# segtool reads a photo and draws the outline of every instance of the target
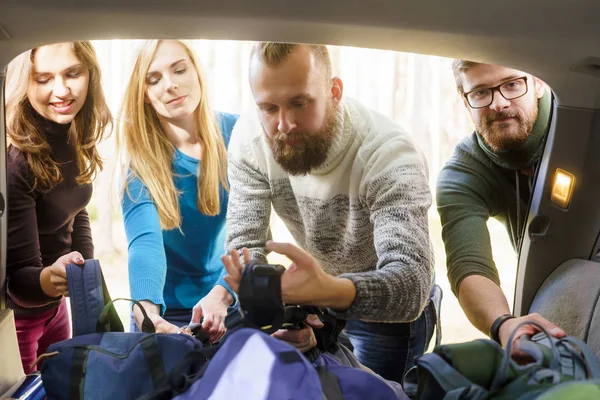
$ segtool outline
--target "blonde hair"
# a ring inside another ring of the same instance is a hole
[[[117,136],[117,147],[126,154],[123,160],[122,171],[125,178],[121,190],[121,197],[126,190],[128,196],[134,201],[128,189],[128,185],[134,177],[140,179],[146,187],[158,211],[161,228],[167,230],[181,227],[181,218],[178,197],[180,193],[176,189],[173,178],[172,163],[175,147],[168,139],[152,106],[144,101],[147,87],[146,76],[160,41],[152,40],[144,43],[137,56],[125,93],[120,113],[120,123]],[[220,214],[220,198],[221,186],[228,190],[227,173],[227,157],[225,145],[215,116],[208,103],[208,96],[202,73],[191,49],[184,42],[176,41],[184,49],[196,71],[200,82],[200,102],[194,113],[197,129],[197,138],[202,145],[202,161],[199,167],[198,192],[197,205],[200,212],[210,217]]]
[[[35,71],[34,58],[37,47],[19,55],[8,65],[7,72],[6,124],[8,137],[8,147],[13,146],[23,153],[34,176],[34,187],[42,191],[49,191],[62,181],[59,165],[52,159],[50,146],[35,120],[35,112],[28,99],[27,92],[32,76]],[[76,163],[79,169],[79,174],[75,181],[80,184],[90,183],[98,172],[102,171],[103,163],[96,146],[102,141],[106,133],[106,129],[110,124],[112,132],[112,116],[104,95],[100,67],[92,44],[87,41],[71,43],[73,54],[89,69],[89,82],[87,96],[82,109],[77,113],[69,130],[68,141],[74,144],[76,152]]]
[[[267,42],[259,42],[254,45],[251,51],[250,60],[251,60],[256,56],[258,56],[260,60],[269,66],[276,67],[288,58],[293,51],[300,47],[304,47],[315,56],[315,58],[322,66],[325,77],[329,79],[332,74],[332,65],[330,55],[326,46],[322,45],[315,45],[287,43]]]

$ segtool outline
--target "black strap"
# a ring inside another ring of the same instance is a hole
[[[189,351],[184,357],[182,361],[171,371],[162,387],[155,387],[154,391],[141,396],[138,400],[164,400],[171,399],[176,396],[187,391],[191,385],[203,376],[209,363],[208,361],[211,359],[220,347],[220,345],[206,347]]]
[[[301,355],[295,350],[289,350],[291,351],[287,351],[279,353],[278,358],[285,364],[289,364],[298,362],[302,360]]]
[[[239,305],[243,311],[244,317],[249,323],[269,334],[274,332],[280,328],[284,320],[285,311],[281,295],[281,275],[286,269],[280,265],[262,264],[256,260],[252,260],[243,270],[238,293]]]
[[[221,344],[213,346],[207,347],[192,350],[188,352],[178,366],[171,371],[169,381],[171,382],[179,376],[185,375],[188,373],[196,373],[201,370],[204,366],[216,353],[221,348]]]
[[[163,360],[160,348],[156,342],[155,343],[156,336],[147,336],[139,342],[144,353],[153,384],[153,388],[156,390],[165,386],[167,382],[167,376],[164,367]]]
[[[493,321],[493,322],[490,328],[489,337],[496,342],[501,345],[502,345],[501,341],[499,337],[499,330],[502,324],[504,324],[507,320],[516,318],[514,315],[510,314],[503,314],[499,316]]]
[[[336,375],[330,372],[323,366],[318,366],[316,368],[321,384],[324,397],[324,400],[344,400],[344,397],[341,391],[338,378]]]
[[[304,357],[311,363],[314,363],[319,357],[322,353],[318,346],[317,346],[303,353]]]
[[[141,303],[135,300],[127,298],[116,298],[116,299],[109,301],[104,307],[98,319],[96,330],[98,333],[118,331],[114,324],[115,322],[112,316],[114,311],[113,303],[117,301],[124,300],[132,302],[139,307],[144,318],[142,324],[141,331],[144,333],[155,333],[155,328],[153,322],[148,316],[144,308]],[[122,331],[122,325],[119,318],[117,318],[119,324],[121,324],[121,333]]]
[[[317,341],[318,348],[323,352],[330,352],[334,353],[337,349],[339,335],[345,326],[345,320],[340,320],[331,315],[325,310],[320,310],[317,312],[309,312],[312,314],[317,314],[324,326],[320,329],[314,329],[314,333]]]
[[[318,350],[321,352],[329,352],[333,353],[337,350],[338,338],[345,325],[345,321],[337,319],[328,313],[327,310],[312,306],[285,306],[285,317],[282,326],[283,329],[302,329],[305,325],[305,321],[309,314],[315,314],[323,324],[322,328],[313,330],[317,343]]]
[[[83,386],[85,375],[85,369],[88,356],[90,349],[81,347],[82,348],[75,347],[73,350],[73,355],[71,371],[71,376],[69,388],[70,400],[78,400],[83,399]]]

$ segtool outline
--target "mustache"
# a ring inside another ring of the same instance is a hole
[[[300,141],[306,138],[306,134],[296,132],[290,133],[285,134],[287,133],[278,132],[274,139],[275,140],[279,142],[285,142],[283,141],[291,140]]]
[[[520,121],[520,117],[518,113],[514,111],[502,111],[500,112],[495,112],[485,117],[485,121],[488,125],[489,124],[497,120],[500,120],[508,118],[514,118]]]

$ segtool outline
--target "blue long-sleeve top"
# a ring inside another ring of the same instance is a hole
[[[234,294],[223,279],[226,273],[220,258],[225,252],[225,219],[228,201],[228,192],[222,188],[220,198],[220,213],[215,216],[205,216],[197,208],[199,160],[186,155],[176,149],[173,156],[172,168],[175,187],[180,192],[179,201],[181,216],[181,229],[162,230],[159,221],[158,211],[145,185],[137,178],[132,178],[128,184],[129,196],[126,190],[123,197],[122,208],[128,245],[128,263],[131,298],[135,300],[148,300],[160,306],[163,314],[166,308],[183,309],[190,309],[216,285],[222,285],[236,298]],[[217,113],[220,129],[227,147],[230,135],[238,116],[225,113]]]

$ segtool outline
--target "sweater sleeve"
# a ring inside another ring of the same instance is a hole
[[[249,125],[237,123],[234,129],[229,145],[228,153],[229,157],[228,174],[230,185],[229,199],[226,222],[226,247],[228,251],[245,247],[249,249],[253,257],[266,262],[266,243],[271,237],[270,227],[271,199],[270,185],[267,176],[261,172],[250,148],[250,142],[246,139],[250,136],[245,130]]]
[[[38,307],[61,299],[49,297],[43,292],[40,283],[40,275],[43,268],[39,241],[36,208],[36,193],[33,187],[33,177],[23,156],[17,151],[9,151],[7,163],[7,190],[8,194],[7,203],[7,257],[6,262],[8,286],[8,291],[13,301],[18,305],[25,308]]]
[[[482,174],[454,157],[442,170],[438,178],[437,187],[437,207],[442,226],[442,236],[445,247],[448,278],[453,292],[458,297],[460,284],[464,278],[470,275],[480,275],[488,278],[500,286],[499,275],[493,259],[491,243],[487,222],[493,212],[491,188],[488,182]]]
[[[374,150],[364,155],[365,169],[361,190],[361,195],[370,211],[370,220],[374,227],[374,245],[378,259],[376,269],[358,273],[347,273],[339,276],[352,280],[356,288],[356,297],[350,307],[343,312],[336,312],[337,316],[347,319],[357,319],[382,322],[402,322],[413,321],[419,317],[428,299],[432,285],[433,271],[433,256],[429,238],[428,219],[428,210],[431,205],[431,197],[425,165],[419,153],[405,135],[392,136],[387,142],[373,145]]]
[[[162,233],[157,208],[151,199],[148,190],[138,178],[132,178],[129,183],[122,200],[122,208],[126,235],[128,243],[128,264],[131,298],[135,300],[148,300],[155,304],[160,305],[163,313],[166,309],[163,292],[166,279],[167,265]]]
[[[87,210],[83,208],[74,218],[72,237],[72,243],[71,247],[73,251],[79,251],[82,255],[84,259],[90,259],[94,258],[94,248],[91,231],[89,217]]]

